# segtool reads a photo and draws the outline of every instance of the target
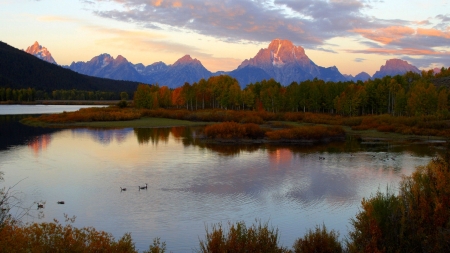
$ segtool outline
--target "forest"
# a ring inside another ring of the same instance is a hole
[[[120,100],[123,92],[119,93],[118,92],[104,91],[88,91],[72,89],[73,90],[55,90],[50,93],[40,90],[35,90],[34,88],[20,89],[15,89],[0,87],[0,102],[4,101],[25,102],[32,102],[38,100]],[[127,98],[129,93],[124,93],[127,94]]]
[[[182,86],[172,90],[165,86],[140,84],[134,94],[134,103],[137,108],[155,109],[160,108],[184,108],[189,110],[210,109],[241,110],[251,110],[273,112],[305,112],[337,114],[344,116],[357,116],[371,114],[390,114],[394,116],[412,116],[437,115],[447,119],[449,115],[448,107],[449,101],[448,78],[450,74],[450,68],[442,68],[438,74],[431,70],[420,73],[409,72],[403,75],[389,76],[364,82],[327,82],[317,79],[304,81],[299,83],[293,82],[285,87],[272,79],[249,84],[243,90],[236,79],[226,75],[214,76],[207,80],[203,79],[193,84],[186,83]]]

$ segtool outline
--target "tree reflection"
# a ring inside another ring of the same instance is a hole
[[[139,144],[147,144],[151,142],[153,144],[158,144],[160,141],[164,143],[167,143],[172,129],[168,128],[134,128],[134,133],[136,136]]]
[[[172,138],[176,142],[181,142],[185,147],[194,146],[212,151],[221,155],[228,156],[236,156],[243,152],[253,152],[262,149],[274,154],[280,150],[288,150],[294,154],[328,153],[332,154],[341,153],[354,153],[363,151],[368,152],[388,152],[392,153],[409,152],[413,155],[420,156],[433,156],[436,152],[435,146],[444,145],[438,143],[426,145],[422,143],[405,142],[403,143],[394,143],[387,141],[377,140],[369,142],[362,141],[360,138],[353,136],[348,136],[346,140],[342,141],[326,143],[304,144],[281,144],[265,143],[261,144],[253,143],[220,143],[213,140],[205,140],[199,137],[202,132],[203,127],[174,127],[170,128],[135,128],[134,132],[137,138],[139,144],[146,144],[151,143],[156,145],[160,142],[166,143]]]

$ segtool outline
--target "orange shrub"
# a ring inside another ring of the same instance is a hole
[[[290,140],[319,140],[325,138],[330,138],[344,136],[345,132],[342,127],[338,126],[332,126],[328,127],[322,126],[303,126],[301,127],[294,127],[296,128],[278,130],[267,132],[266,133],[267,138],[271,140],[283,140],[281,139]]]
[[[27,120],[36,121],[40,121],[48,123],[64,123],[79,122],[102,121],[115,121],[130,120],[137,119],[141,117],[141,113],[139,110],[131,109],[122,109],[115,107],[109,107],[107,108],[83,108],[77,111],[73,112],[65,112],[57,114],[42,115],[36,118],[30,118]]]
[[[253,139],[260,138],[264,137],[265,130],[260,128],[257,124],[250,123],[248,124],[241,124],[234,122],[226,122],[222,123],[206,126],[204,130],[205,135],[209,138],[226,139],[243,139],[248,138]]]
[[[388,125],[384,124],[382,125],[381,125],[377,127],[377,131],[382,132],[395,132],[395,127],[391,125]]]
[[[48,223],[33,223],[23,226],[11,221],[6,221],[2,226],[0,230],[0,252],[106,252],[138,252],[135,248],[134,244],[131,238],[130,234],[126,234],[117,241],[111,234],[103,231],[98,231],[92,227],[82,228],[73,227],[70,223],[64,226],[56,221]]]

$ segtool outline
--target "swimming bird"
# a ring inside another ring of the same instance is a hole
[[[57,204],[65,204],[65,202],[63,201],[58,201]]]
[[[147,189],[147,184],[146,182],[145,186],[138,186],[140,191],[141,188],[142,189]]]
[[[124,188],[120,187],[121,191],[126,191],[126,188]]]
[[[44,208],[44,205],[39,203],[37,203],[37,207],[38,209],[43,208]]]

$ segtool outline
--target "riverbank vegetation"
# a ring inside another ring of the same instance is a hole
[[[396,193],[388,189],[384,192],[379,191],[369,198],[362,200],[360,211],[350,221],[350,232],[341,240],[337,231],[327,230],[325,224],[317,227],[313,230],[308,230],[304,236],[297,239],[290,249],[280,244],[278,230],[271,227],[266,223],[257,222],[249,227],[243,222],[229,223],[227,229],[220,224],[213,224],[211,229],[207,228],[205,238],[199,240],[199,252],[351,252],[448,252],[450,248],[450,180],[450,155],[448,154],[434,159],[427,165],[416,168],[412,175],[403,178]],[[126,234],[117,240],[108,233],[103,231],[98,231],[93,228],[76,228],[72,224],[74,218],[66,218],[66,226],[56,221],[48,223],[32,223],[24,224],[7,216],[0,225],[0,248],[5,252],[137,252],[130,234]],[[166,244],[157,237],[145,252],[165,252]],[[2,212],[4,212],[6,203],[2,203]]]
[[[71,126],[82,127],[159,127],[205,125],[223,122],[233,122],[243,124],[254,123],[263,129],[287,129],[283,132],[291,134],[295,130],[287,130],[294,127],[335,126],[342,127],[347,135],[357,135],[363,138],[394,139],[444,139],[450,137],[450,121],[434,115],[424,116],[395,116],[387,114],[381,115],[347,116],[327,114],[323,113],[295,112],[274,113],[265,111],[241,111],[214,109],[192,111],[184,109],[140,109],[132,107],[119,108],[115,106],[100,108],[84,108],[78,111],[32,117],[22,120],[27,125],[47,127],[52,126],[64,127]],[[273,139],[281,139],[284,137],[271,135]],[[310,128],[311,131],[317,131],[322,128]]]
[[[225,122],[223,123],[215,124],[206,126],[204,130],[205,136],[210,139],[221,140],[233,140],[237,141],[244,140],[256,140],[266,138],[267,141],[274,142],[317,141],[332,140],[338,138],[344,139],[345,136],[345,132],[341,126],[305,126],[291,127],[284,129],[263,128],[256,124],[252,123],[241,124],[234,122]]]

